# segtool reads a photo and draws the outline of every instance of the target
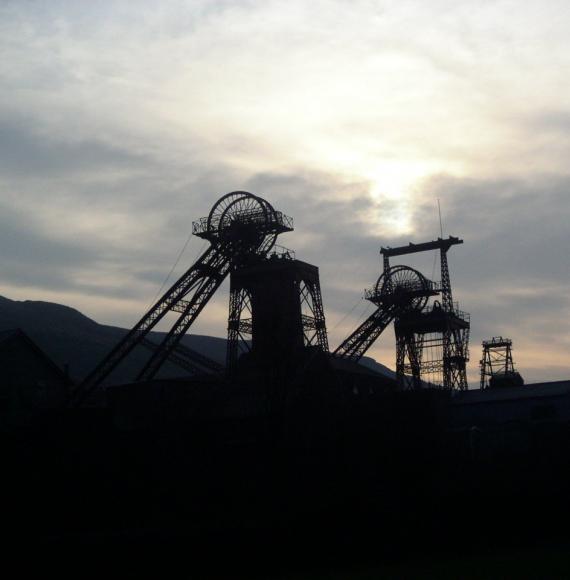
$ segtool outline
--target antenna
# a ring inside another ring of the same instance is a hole
[[[437,202],[439,220],[440,232],[440,238],[443,239],[443,231],[441,213],[440,202],[439,198],[436,198]],[[431,279],[433,279],[435,275],[435,271],[437,262],[438,253],[436,252],[435,251],[434,256],[432,270],[432,274]]]
[[[440,201],[438,197],[437,199],[438,211],[439,219],[440,231],[441,237],[443,240],[443,230],[441,212]]]

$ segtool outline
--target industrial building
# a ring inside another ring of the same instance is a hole
[[[66,372],[58,367],[27,334],[20,329],[0,331],[0,367],[2,371],[2,380],[0,384],[0,426],[5,429],[12,427],[20,427],[32,424],[35,420],[49,412],[65,407],[71,390],[71,382]]]

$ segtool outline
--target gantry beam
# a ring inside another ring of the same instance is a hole
[[[463,241],[456,237],[450,236],[446,239],[439,238],[433,241],[418,244],[410,243],[406,246],[402,246],[394,248],[388,247],[382,247],[380,251],[381,254],[386,257],[391,257],[436,250],[442,250],[447,251],[451,246],[464,243]]]

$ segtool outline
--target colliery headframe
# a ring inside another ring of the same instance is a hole
[[[178,348],[181,339],[190,328],[215,292],[231,272],[263,259],[274,246],[278,235],[293,230],[292,219],[277,211],[265,200],[248,192],[237,191],[226,194],[215,203],[208,216],[193,223],[193,234],[210,242],[210,246],[149,310],[119,343],[97,366],[79,387],[75,401],[81,402],[124,360],[135,347],[143,342],[153,351],[144,367],[140,371],[136,379],[140,381],[152,379],[167,359],[178,364],[182,360],[190,364],[196,361],[186,352]],[[151,344],[146,336],[169,311],[180,315],[160,344]]]
[[[136,346],[144,346],[149,352],[148,360],[133,379],[139,382],[152,380],[166,360],[190,372],[208,372],[229,379],[243,368],[271,371],[273,380],[286,381],[297,374],[320,353],[331,359],[357,363],[390,324],[394,323],[396,343],[396,382],[399,389],[437,388],[467,390],[466,365],[468,359],[469,315],[461,311],[453,300],[447,256],[448,249],[464,241],[454,237],[394,248],[381,248],[383,269],[375,285],[364,295],[377,309],[330,353],[317,267],[295,259],[293,252],[276,245],[278,235],[293,231],[293,219],[273,207],[267,200],[246,191],[235,191],[222,196],[214,205],[207,216],[193,222],[192,233],[209,242],[209,246],[195,262],[157,301],[76,389],[74,401],[80,405],[100,386]],[[181,340],[228,275],[230,279],[227,355],[225,367],[182,344]],[[429,280],[417,270],[404,265],[390,266],[390,258],[428,251],[439,251],[441,267],[441,281]],[[169,312],[177,314],[176,319],[160,343],[150,341],[148,334]]]
[[[461,311],[453,300],[447,253],[452,246],[463,243],[459,238],[451,238],[393,248],[381,248],[380,252],[383,258],[383,271],[373,288],[365,292],[365,297],[378,308],[334,351],[336,356],[358,361],[390,323],[394,322],[396,341],[396,373],[398,385],[401,389],[429,387],[466,390],[468,386],[466,372],[470,323],[469,315]],[[390,266],[390,258],[428,251],[440,251],[441,281],[435,282],[427,279],[418,271],[407,266]],[[430,298],[440,295],[440,299],[428,304]]]
[[[452,246],[462,244],[463,240],[450,236],[449,238],[418,244],[411,244],[396,248],[381,248],[385,272],[390,271],[389,261],[391,257],[420,253],[428,251],[439,251],[441,272],[440,284],[432,286],[432,294],[440,294],[441,300],[434,301],[429,308],[425,300],[421,308],[409,309],[400,312],[395,321],[395,329],[397,350],[396,361],[396,370],[399,384],[403,387],[409,384],[410,376],[413,386],[419,387],[423,379],[434,385],[440,385],[446,389],[466,390],[468,386],[466,372],[466,364],[468,360],[468,346],[470,326],[470,318],[468,314],[460,310],[457,303],[453,301],[447,253]]]

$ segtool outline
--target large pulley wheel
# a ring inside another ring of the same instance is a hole
[[[379,277],[375,287],[375,292],[381,302],[388,306],[392,305],[403,311],[417,310],[419,311],[423,309],[427,303],[429,292],[429,285],[427,279],[418,271],[407,266],[393,266]]]
[[[237,202],[245,198],[255,197],[251,193],[243,191],[235,191],[226,194],[223,196],[215,203],[210,212],[207,219],[207,230],[213,233],[217,231],[222,217],[228,208]]]
[[[258,196],[255,197],[265,206],[267,218],[267,227],[265,233],[265,238],[259,248],[259,254],[266,254],[273,248],[276,242],[278,235],[277,231],[275,229],[275,225],[279,223],[277,212],[268,201]]]
[[[227,194],[218,200],[210,212],[207,221],[207,230],[215,234],[220,241],[234,246],[238,245],[244,249],[260,254],[266,253],[274,245],[277,235],[272,229],[271,225],[276,222],[275,211],[271,205],[265,200],[248,192],[236,191]]]

